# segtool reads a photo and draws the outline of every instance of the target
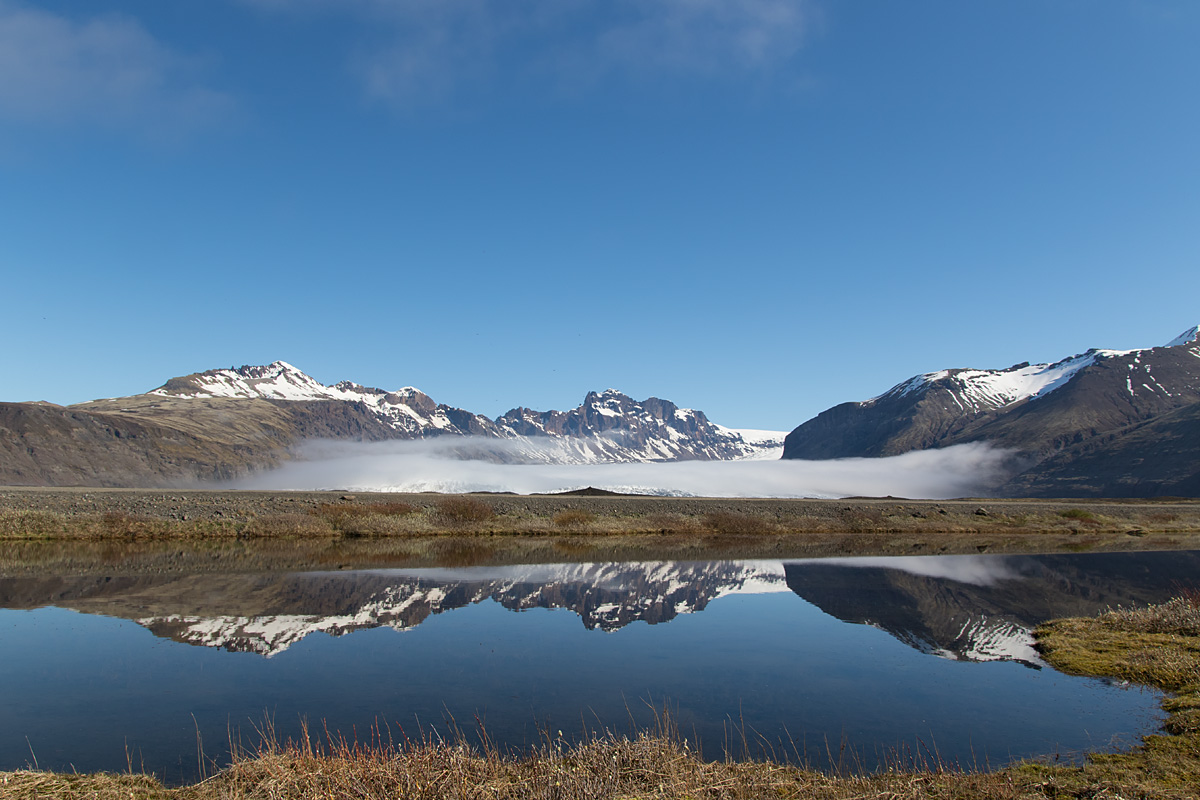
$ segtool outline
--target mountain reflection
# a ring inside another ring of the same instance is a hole
[[[246,575],[236,574],[95,578],[40,577],[0,579],[0,607],[25,608],[52,605],[134,620],[159,636],[191,644],[272,657],[316,631],[338,636],[357,630],[386,626],[403,632],[434,616],[490,599],[513,611],[541,608],[572,610],[587,629],[614,632],[636,621],[654,625],[705,609],[710,602],[725,595],[790,591],[841,621],[875,626],[923,652],[965,661],[1009,660],[1039,666],[1030,630],[1044,619],[1067,615],[1091,615],[1107,606],[1162,601],[1181,585],[1195,586],[1200,578],[1200,553],[1174,552],[1033,556],[958,556],[830,559],[786,562],[743,561],[564,564],[448,569],[424,569]]]
[[[1032,629],[1045,620],[1065,616],[1091,616],[1108,607],[1165,601],[1181,587],[1200,584],[1200,552],[1140,552],[1064,555],[1008,556],[954,556],[832,559],[792,562],[785,565],[786,583],[791,590],[825,612],[845,622],[875,626],[919,650],[946,658],[975,661],[1010,660],[1039,668],[1042,662],[1033,647]]]

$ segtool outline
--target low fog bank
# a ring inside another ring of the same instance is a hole
[[[328,490],[453,493],[479,491],[527,494],[561,492],[590,486],[618,492],[678,496],[813,498],[886,495],[914,498],[941,499],[984,494],[1003,480],[1008,452],[977,443],[884,458],[807,461],[803,460],[623,463],[561,463],[562,451],[551,441],[544,451],[527,441],[448,438],[443,439],[373,443],[311,443],[298,450],[297,459],[278,469],[235,482],[232,488],[267,490]]]

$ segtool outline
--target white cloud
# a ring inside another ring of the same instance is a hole
[[[0,118],[33,125],[93,124],[118,129],[133,129],[152,135],[172,135],[214,122],[230,111],[232,101],[223,94],[196,85],[190,78],[197,65],[165,47],[133,20],[117,17],[76,20],[0,0]]]
[[[277,490],[340,489],[362,491],[512,491],[523,494],[561,491],[591,486],[617,491],[664,494],[737,497],[799,497],[892,496],[939,499],[980,494],[1001,479],[1007,454],[982,444],[971,444],[886,458],[819,461],[745,461],[581,464],[543,463],[559,456],[552,446],[544,458],[530,452],[528,446],[491,440],[446,437],[426,441],[370,443],[313,443],[300,453],[301,459],[276,470],[239,482],[238,488]]]
[[[370,19],[374,44],[365,43],[353,59],[354,70],[362,77],[370,95],[404,104],[441,97],[465,85],[486,84],[580,87],[616,74],[629,80],[693,77],[763,75],[783,65],[800,50],[814,18],[810,0],[341,0],[245,0],[261,8],[309,13],[319,10],[351,11]]]
[[[633,3],[639,13],[626,23],[602,31],[597,40],[597,50],[601,61],[636,69],[653,68],[666,71],[708,73],[728,70],[766,69],[788,60],[800,47],[808,26],[808,15],[804,4],[790,0],[660,0],[652,3]]]

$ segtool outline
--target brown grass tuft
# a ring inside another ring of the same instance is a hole
[[[775,524],[763,518],[740,513],[723,511],[717,511],[706,514],[702,519],[703,526],[718,533],[737,534],[764,534],[774,532],[778,529]]]
[[[0,511],[0,538],[40,538],[58,535],[73,528],[77,529],[81,526],[71,524],[61,515],[39,510],[6,510]]]
[[[566,509],[553,515],[552,520],[554,525],[561,528],[575,528],[584,526],[593,522],[596,518],[595,514],[582,509]]]
[[[446,496],[439,499],[436,503],[436,513],[443,520],[449,523],[459,525],[475,523],[489,522],[495,518],[496,514],[491,505],[477,498],[462,496]]]
[[[106,536],[141,537],[159,535],[163,534],[168,528],[168,524],[164,519],[113,511],[102,514],[101,525]]]
[[[310,514],[290,513],[282,513],[258,517],[250,521],[239,534],[244,538],[253,538],[257,537],[270,538],[301,536],[331,535],[335,532],[330,518]]]

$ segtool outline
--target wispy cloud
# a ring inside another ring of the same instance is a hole
[[[597,39],[596,48],[600,63],[636,69],[648,68],[676,72],[711,73],[729,69],[742,70],[769,69],[792,57],[800,47],[808,27],[809,16],[805,4],[791,0],[661,0],[657,2],[627,4],[636,11],[628,20],[601,31]]]
[[[158,41],[134,20],[113,16],[85,19],[74,19],[0,0],[0,119],[22,124],[45,125],[97,125],[112,129],[134,130],[153,136],[172,136],[214,123],[232,110],[231,97],[199,85],[194,79],[197,62],[176,53]]]
[[[610,490],[662,494],[739,497],[840,497],[862,495],[941,499],[978,494],[1000,482],[1008,454],[981,444],[962,445],[939,450],[921,451],[890,458],[819,461],[754,461],[578,464],[545,463],[562,455],[552,445],[540,456],[526,443],[506,443],[495,440],[446,437],[427,441],[371,443],[313,443],[299,453],[301,459],[279,469],[239,482],[239,488],[286,490],[341,489],[364,491],[513,491],[519,493],[553,492],[593,486]]]
[[[537,88],[587,86],[614,76],[624,81],[658,80],[663,78],[764,75],[782,66],[801,49],[815,16],[810,0],[510,0],[279,0],[245,0],[266,9],[354,11],[371,19],[373,43],[365,43],[352,60],[370,95],[402,104],[425,101],[471,85],[531,85]]]

